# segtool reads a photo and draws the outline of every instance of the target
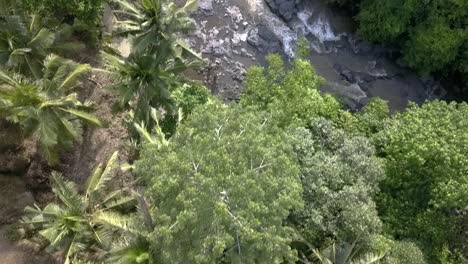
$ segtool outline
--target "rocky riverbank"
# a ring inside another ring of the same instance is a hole
[[[328,81],[323,91],[337,94],[353,111],[367,102],[368,98],[378,96],[388,101],[392,110],[403,110],[409,101],[420,103],[429,98],[443,96],[444,90],[430,78],[421,79],[416,74],[387,58],[390,51],[383,47],[370,44],[351,33],[351,19],[334,12],[319,0],[311,0],[301,3],[297,0],[200,0],[198,11],[193,15],[197,23],[197,30],[188,40],[194,48],[200,50],[209,61],[207,67],[200,71],[200,79],[214,91],[227,101],[238,100],[247,67],[258,63],[263,64],[265,55],[269,53],[280,53],[286,58],[293,58],[297,39],[301,36],[306,36],[309,41],[312,52],[310,59],[319,74]]]

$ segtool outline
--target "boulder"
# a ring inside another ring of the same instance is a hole
[[[334,64],[333,67],[337,73],[339,73],[342,79],[350,83],[355,83],[359,84],[372,82],[378,78],[378,77],[368,74],[369,73],[357,72],[353,71],[344,66],[338,64]]]
[[[298,9],[297,5],[298,5],[300,1],[296,0],[266,0],[266,2],[272,12],[276,14],[282,18],[287,22],[291,21],[294,16],[298,11]]]
[[[349,109],[353,111],[359,109],[362,105],[363,101],[367,98],[367,94],[363,91],[359,85],[355,83],[351,84],[347,83],[345,84],[333,83],[329,83],[324,87],[326,91],[336,95],[344,100],[349,108]]]
[[[210,14],[213,12],[213,0],[199,0],[198,2],[198,6],[201,11],[205,13]]]
[[[258,27],[250,30],[247,37],[247,42],[251,45],[255,47],[259,51],[263,53],[273,53],[282,51],[282,46],[281,42],[272,31],[270,31],[267,27],[263,25],[259,25]]]

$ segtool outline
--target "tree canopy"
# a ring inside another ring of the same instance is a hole
[[[378,136],[376,140],[379,150],[386,160],[386,178],[382,184],[382,192],[380,196],[380,210],[384,221],[388,223],[390,229],[398,237],[416,237],[427,244],[434,252],[442,249],[444,242],[455,248],[459,246],[458,230],[453,225],[455,219],[454,214],[456,210],[464,210],[468,202],[468,162],[466,158],[468,149],[468,133],[466,129],[468,122],[468,105],[464,103],[459,104],[440,101],[427,102],[421,107],[414,104],[407,110],[396,115],[387,122],[384,129]]]
[[[162,262],[181,263],[212,263],[219,261],[230,263],[280,263],[294,261],[295,255],[289,244],[292,238],[292,230],[283,224],[291,209],[299,209],[302,205],[299,173],[288,138],[282,130],[270,125],[270,121],[261,115],[213,103],[196,109],[189,119],[180,126],[167,145],[158,146],[150,143],[144,148],[140,159],[136,165],[136,173],[148,183],[148,193],[157,209],[156,219],[158,223],[152,244],[157,260]]]

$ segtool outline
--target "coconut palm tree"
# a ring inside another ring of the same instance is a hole
[[[117,17],[123,17],[127,20],[117,20],[117,36],[131,37],[132,42],[131,53],[127,56],[122,56],[118,51],[108,48],[104,54],[104,58],[107,68],[115,81],[113,87],[119,92],[122,106],[128,107],[134,111],[135,121],[145,123],[152,128],[153,124],[149,114],[150,107],[164,109],[167,115],[175,115],[177,110],[171,97],[171,92],[182,84],[184,80],[178,75],[183,71],[200,65],[203,60],[200,55],[189,49],[180,37],[179,33],[186,33],[193,28],[193,21],[187,14],[195,5],[195,1],[191,0],[182,8],[177,7],[172,1],[160,0],[141,0],[134,3],[123,0],[113,0],[121,9],[113,11]]]
[[[116,36],[132,37],[133,52],[137,53],[156,52],[163,54],[170,54],[171,57],[187,56],[200,57],[186,46],[181,38],[181,34],[187,34],[195,28],[195,24],[193,19],[189,17],[188,12],[196,10],[197,4],[196,0],[190,0],[182,7],[177,7],[173,1],[165,0],[139,0],[135,1],[119,0],[113,0],[111,1],[121,8],[114,11],[116,18],[124,18],[124,20],[117,20]]]
[[[113,242],[107,258],[107,263],[132,264],[151,264],[155,263],[151,251],[151,242],[154,238],[150,237],[154,229],[154,225],[152,221],[152,214],[154,214],[154,209],[149,207],[145,199],[140,192],[134,192],[134,197],[136,197],[138,201],[138,212],[130,215],[124,215],[116,213],[103,216],[100,219],[103,223],[109,227],[115,228],[119,232],[119,237],[115,238]]]
[[[18,74],[9,74],[0,70],[0,116],[14,123],[18,123],[26,136],[33,136],[38,139],[42,152],[51,165],[58,163],[60,151],[71,148],[73,142],[81,138],[82,121],[100,126],[101,122],[95,117],[89,113],[92,109],[90,102],[80,102],[77,93],[72,91],[80,86],[79,79],[92,69],[89,65],[76,63],[53,55],[46,58],[41,80],[32,81]]]
[[[149,111],[150,107],[163,108],[168,112],[172,112],[176,109],[170,96],[172,88],[177,86],[180,80],[176,75],[165,69],[161,69],[160,58],[155,54],[132,54],[127,59],[116,52],[112,53],[104,53],[104,60],[109,73],[114,81],[110,88],[118,92],[120,99],[120,106],[132,109],[135,114],[134,116],[137,121],[142,121],[149,125],[150,121]]]
[[[83,193],[79,193],[77,186],[72,182],[65,180],[60,173],[53,172],[51,176],[51,187],[59,203],[49,203],[43,210],[36,205],[35,208],[26,207],[27,215],[23,218],[23,223],[30,225],[39,230],[41,235],[49,241],[51,249],[58,249],[64,251],[66,263],[70,263],[81,256],[91,252],[105,256],[115,234],[115,228],[105,223],[127,223],[127,218],[113,212],[113,210],[133,201],[133,197],[125,190],[115,186],[110,185],[111,180],[115,177],[118,167],[118,153],[115,151],[104,168],[100,163],[87,180]]]
[[[385,256],[385,252],[362,252],[358,249],[357,245],[357,241],[350,244],[345,242],[334,243],[328,247],[322,250],[312,249],[312,255],[307,258],[304,254],[300,262],[308,264],[312,263],[331,264],[368,264],[377,263]],[[315,262],[311,261],[312,258]]]
[[[67,55],[76,53],[84,48],[83,44],[71,39],[73,31],[72,27],[64,24],[53,28],[46,28],[39,15],[33,15],[29,16],[18,7],[5,8],[0,14],[0,63],[4,69],[10,69],[28,76],[32,76],[36,79],[40,79],[42,75],[43,62],[47,55],[51,53],[63,54]]]

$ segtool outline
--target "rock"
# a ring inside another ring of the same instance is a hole
[[[198,6],[201,11],[205,13],[211,14],[213,10],[213,0],[199,0],[198,2]]]
[[[247,42],[253,46],[258,50],[263,53],[273,53],[282,51],[282,46],[281,42],[274,33],[270,31],[267,27],[263,25],[259,25],[258,27],[250,30],[247,37]]]
[[[386,71],[378,62],[374,60],[369,62],[366,68],[366,73],[374,77],[387,77],[388,75]]]
[[[231,19],[234,24],[237,24],[243,21],[243,17],[240,10],[237,6],[230,6],[226,9],[227,13],[227,15],[232,18]]]
[[[202,53],[208,53],[217,56],[229,55],[230,53],[229,42],[227,42],[223,39],[219,39],[218,34],[219,36],[219,30],[215,28],[214,28],[210,30],[206,36],[206,40],[205,40],[207,43],[205,47],[203,48]]]
[[[367,83],[375,81],[377,79],[378,79],[377,77],[370,75],[366,73],[360,72],[352,72],[354,81],[356,83],[362,84],[361,83],[367,82]]]
[[[337,64],[336,64],[332,67],[341,75],[342,79],[350,83],[355,83],[360,84],[365,82],[368,83],[373,81],[377,79],[376,77],[362,72],[355,72],[341,65]]]
[[[359,85],[364,92],[368,92],[371,88],[371,84],[367,82],[362,82],[364,83],[360,83]],[[362,98],[360,102],[364,104],[366,103],[363,103]]]
[[[362,105],[363,99],[367,98],[367,94],[363,91],[359,85],[355,83],[353,84],[346,84],[330,83],[325,86],[325,90],[334,94],[344,99],[351,111],[357,110]]]
[[[248,33],[247,42],[253,46],[256,47],[258,47],[260,43],[260,41],[258,33],[258,28],[252,28]]]
[[[336,63],[333,67],[340,75],[342,78],[344,80],[350,83],[357,83],[358,81],[357,79],[351,70],[341,65],[337,64]]]
[[[373,45],[368,42],[354,36],[350,35],[347,36],[348,40],[348,41],[352,49],[355,54],[368,53],[370,53],[373,49],[374,48]]]
[[[232,46],[235,47],[239,46],[244,42],[246,41],[248,36],[248,32],[241,33],[235,32],[234,32],[232,37],[231,40]]]
[[[433,99],[442,98],[447,95],[447,92],[440,83],[436,82],[436,83],[429,87],[428,88],[427,92],[427,96],[429,99]]]
[[[291,21],[295,14],[296,14],[298,10],[297,5],[300,2],[296,0],[266,0],[267,5],[268,5],[272,12],[276,14],[282,18],[287,22]]]

